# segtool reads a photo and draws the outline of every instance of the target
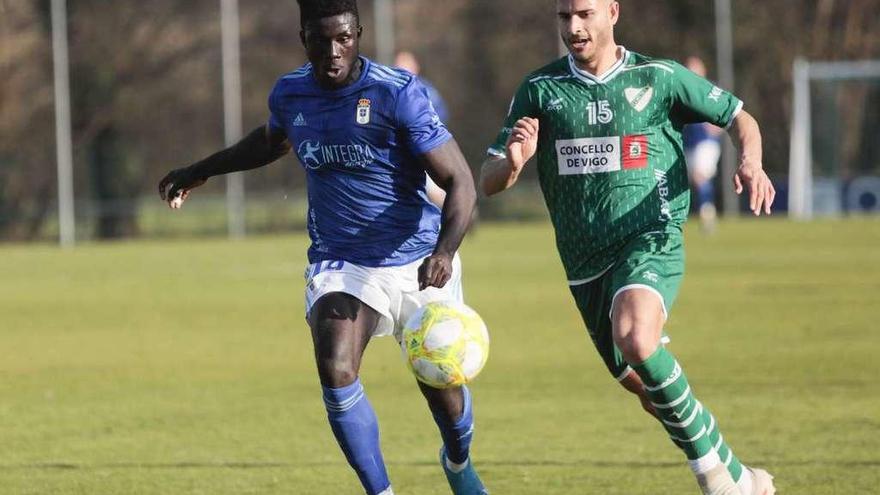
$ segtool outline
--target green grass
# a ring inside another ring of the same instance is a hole
[[[254,238],[243,242],[209,241],[140,242],[83,246],[67,253],[44,245],[0,247],[0,494],[358,494],[359,489],[328,429],[313,364],[309,334],[302,318],[302,272],[306,239],[302,236]],[[876,493],[880,466],[880,401],[874,365],[880,351],[880,221],[859,220],[798,224],[772,220],[725,223],[716,237],[701,237],[694,228],[688,235],[688,274],[668,327],[673,349],[684,365],[699,396],[719,418],[726,438],[744,461],[767,468],[776,475],[781,495]],[[482,313],[494,338],[488,367],[474,385],[478,429],[474,445],[475,462],[494,494],[688,494],[696,491],[682,457],[652,420],[608,377],[585,334],[566,288],[548,225],[482,225],[463,247],[467,301]],[[373,341],[365,360],[363,379],[380,418],[385,456],[398,494],[448,494],[435,457],[440,438],[392,339]]]

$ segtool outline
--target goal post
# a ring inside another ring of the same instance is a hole
[[[880,183],[880,163],[874,164],[870,174],[860,176],[834,171],[824,170],[826,180],[820,181],[817,177],[814,165],[814,146],[819,146],[814,135],[815,123],[820,123],[826,128],[837,130],[840,110],[829,116],[824,114],[822,121],[816,121],[814,93],[815,86],[820,83],[853,83],[864,82],[877,84],[876,88],[862,91],[867,95],[880,90],[880,60],[817,62],[798,57],[793,64],[793,103],[790,143],[789,185],[788,198],[789,215],[795,219],[808,220],[819,214],[834,214],[848,209],[859,201],[859,197],[844,197],[843,179],[850,181],[847,188],[848,196],[855,194],[873,195],[874,201],[871,207],[880,207],[880,189],[873,188]],[[861,137],[867,140],[877,140],[880,129],[880,112],[873,112],[873,123]],[[872,108],[862,108],[870,117]],[[830,99],[834,98],[835,89],[831,93]],[[836,162],[840,157],[836,156],[831,160]],[[834,141],[830,138],[824,141]]]

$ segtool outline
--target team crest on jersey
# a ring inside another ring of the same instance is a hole
[[[365,125],[370,123],[371,109],[371,100],[364,98],[359,100],[356,113],[356,119],[357,123],[361,125]]]
[[[642,112],[650,102],[653,96],[654,88],[650,86],[639,88],[627,88],[624,90],[624,94],[627,100],[634,109],[638,112]]]

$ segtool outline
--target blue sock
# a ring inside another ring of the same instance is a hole
[[[711,180],[709,180],[702,184],[697,188],[697,208],[701,207],[705,204],[709,203],[713,203],[714,197],[714,185]]]
[[[450,422],[446,419],[437,415],[433,416],[438,426],[445,446],[447,458],[454,463],[461,464],[465,462],[469,456],[469,450],[474,430],[472,406],[470,392],[466,386],[462,386],[462,390],[464,397],[463,411],[461,417],[454,422]]]
[[[329,421],[334,434],[348,461],[357,474],[368,495],[377,495],[388,488],[390,484],[380,449],[378,423],[375,413],[366,396],[358,378],[353,384],[337,389],[323,387],[323,395]]]

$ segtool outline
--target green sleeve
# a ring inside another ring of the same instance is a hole
[[[682,124],[687,124],[707,122],[722,128],[729,128],[737,114],[742,110],[743,102],[731,93],[720,88],[706,79],[701,77],[679,64],[674,63],[672,106],[672,112]]]
[[[496,156],[504,156],[506,152],[506,144],[513,127],[518,120],[524,117],[538,117],[537,110],[538,106],[535,103],[536,99],[532,93],[532,84],[526,79],[519,87],[511,102],[509,110],[503,127],[498,134],[495,141],[488,150],[488,154]]]

